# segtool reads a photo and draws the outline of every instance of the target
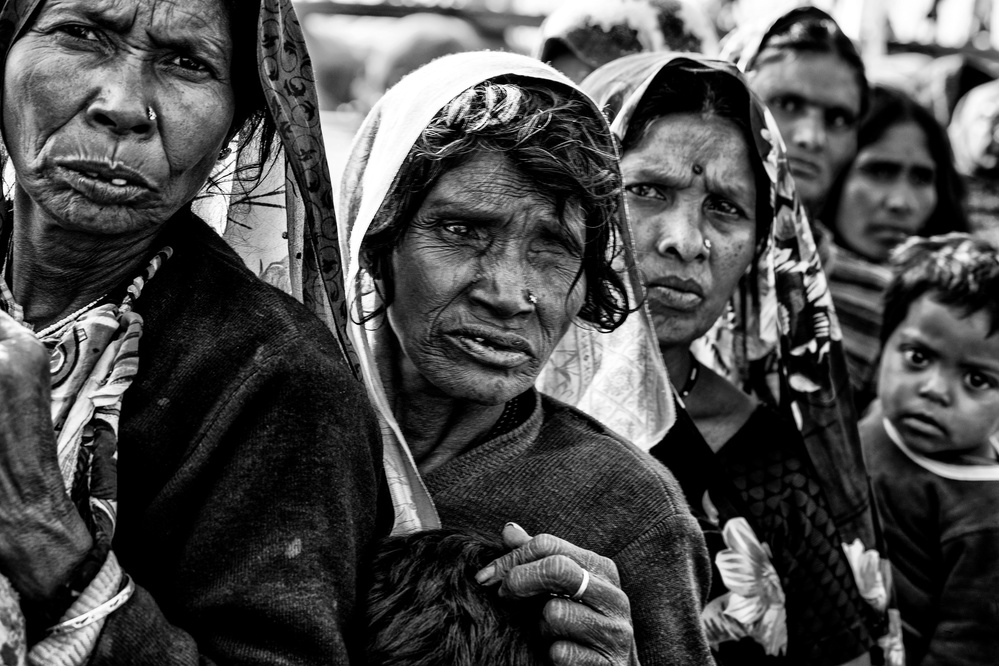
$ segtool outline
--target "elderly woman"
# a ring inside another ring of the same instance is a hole
[[[290,191],[311,240],[323,226],[333,254],[317,243],[305,248],[304,289],[318,309],[329,308],[329,295],[308,289],[319,266],[335,271],[335,235],[325,168],[307,56],[290,1],[263,0],[250,7],[223,0],[8,0],[0,15],[4,65],[2,130],[15,181],[0,224],[5,251],[0,299],[0,564],[26,620],[31,664],[345,663],[361,646],[351,633],[359,568],[374,535],[380,452],[376,422],[335,337],[302,305],[259,281],[191,207],[235,136],[242,166],[267,157],[268,168],[240,168],[238,186],[248,193],[257,177],[287,161]],[[6,664],[17,659],[20,643],[2,651]],[[15,612],[0,615],[16,625]],[[2,599],[9,612],[13,593]]]
[[[826,269],[833,301],[843,327],[843,339],[857,410],[862,411],[874,398],[881,336],[882,300],[891,274],[886,264],[891,250],[912,235],[927,236],[968,230],[962,184],[954,165],[954,158],[947,135],[931,113],[900,91],[877,87],[872,90],[870,109],[860,124],[857,155],[832,188],[822,218],[835,241]]]
[[[497,532],[512,520],[538,536],[530,539],[517,526],[508,526],[518,550],[480,573],[480,583],[502,582],[500,595],[558,594],[544,606],[554,663],[627,663],[634,643],[642,664],[699,664],[711,661],[698,618],[709,572],[702,537],[670,473],[654,460],[590,418],[532,388],[541,367],[569,328],[617,329],[628,317],[630,277],[617,272],[610,263],[628,244],[614,142],[603,116],[587,97],[551,68],[524,56],[476,52],[445,57],[406,77],[375,106],[362,128],[344,175],[338,218],[348,242],[347,294],[356,324],[351,328],[369,391],[384,420],[386,469],[396,511],[396,533],[439,527]]]
[[[814,223],[836,178],[856,153],[857,125],[867,106],[868,87],[863,63],[854,45],[828,14],[814,7],[792,9],[762,31],[751,28],[737,30],[727,36],[722,51],[724,57],[735,62],[745,72],[752,88],[773,114],[786,146],[791,173],[803,205]]]
[[[763,109],[735,68],[722,62],[666,54],[627,56],[596,71],[582,85],[613,118],[612,127],[622,142],[622,169],[629,212],[659,348],[693,422],[686,441],[673,432],[651,452],[673,470],[700,519],[716,565],[712,591],[702,619],[719,663],[772,663],[867,664],[873,639],[865,620],[875,614],[864,602],[843,548],[844,537],[862,535],[867,546],[873,545],[867,484],[850,411],[839,412],[830,398],[845,389],[835,325],[814,250],[774,127],[766,127]],[[713,335],[703,365],[691,346],[710,331]],[[836,466],[817,470],[812,461],[812,450]],[[841,503],[830,503],[825,485]],[[711,331],[721,317],[724,329]]]
[[[713,23],[702,5],[694,0],[581,0],[563,3],[545,19],[540,29],[536,56],[578,83],[600,66],[628,54],[652,51],[677,51],[701,53],[713,56],[718,53],[718,36]]]

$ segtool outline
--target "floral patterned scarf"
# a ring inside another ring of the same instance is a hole
[[[754,271],[744,276],[725,313],[707,336],[694,345],[700,360],[739,387],[782,411],[801,431],[808,452],[818,472],[841,534],[848,542],[858,537],[867,549],[880,545],[871,502],[869,480],[864,466],[844,358],[840,330],[807,220],[795,192],[777,125],[762,104],[750,93],[750,105],[745,111],[756,144],[750,154],[761,162],[770,182],[769,202],[773,214],[766,238],[759,242]],[[746,85],[735,65],[693,56],[673,54],[637,54],[612,62],[591,75],[582,85],[613,119],[612,130],[623,139],[632,115],[646,91],[677,67],[695,73],[722,73]]]

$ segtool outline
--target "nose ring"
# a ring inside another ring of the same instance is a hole
[[[157,119],[157,115],[151,106],[147,106],[147,114],[148,118],[151,122],[156,120]]]
[[[527,289],[527,299],[532,305],[536,305],[538,300],[531,290]]]

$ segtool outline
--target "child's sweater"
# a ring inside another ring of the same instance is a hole
[[[899,446],[887,434],[878,409],[860,424],[864,453],[883,520],[902,620],[908,665],[994,665],[999,663],[999,466],[944,464]]]

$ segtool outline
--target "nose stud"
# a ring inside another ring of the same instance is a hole
[[[538,300],[531,290],[527,289],[527,299],[532,305],[536,305]]]
[[[700,175],[703,173],[704,169],[702,165],[694,163],[692,167],[692,170],[695,175]]]
[[[147,106],[147,116],[148,118],[151,122],[156,120],[157,119],[157,115],[151,106]]]
[[[703,242],[704,247],[707,252],[710,253],[712,247],[712,243],[709,239],[705,238]]]

